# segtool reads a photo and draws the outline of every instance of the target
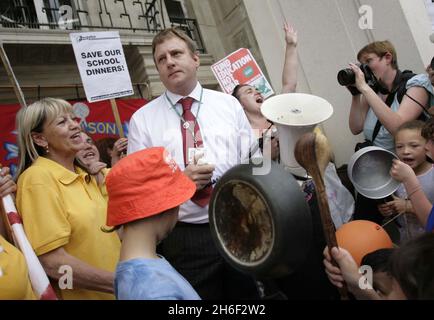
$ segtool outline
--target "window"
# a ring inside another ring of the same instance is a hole
[[[15,0],[11,1],[0,1],[0,24],[4,27],[16,28],[33,27],[37,24],[37,17],[35,8],[33,0]]]
[[[168,15],[171,21],[173,20],[171,19],[184,19],[185,17],[184,11],[182,7],[182,5],[179,1],[171,0],[165,0],[166,10],[167,8]]]
[[[64,12],[60,12],[59,8],[64,5],[71,7],[71,9],[75,7],[74,6],[73,1],[69,0],[44,0],[44,8],[47,15],[48,23],[52,24],[57,26],[60,20],[61,16],[61,15],[65,14]],[[69,17],[70,20],[74,17]]]

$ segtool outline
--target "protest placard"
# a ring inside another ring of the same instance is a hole
[[[93,102],[132,95],[134,93],[123,50],[118,31],[111,31],[109,32],[70,33],[70,37],[87,100]]]
[[[255,87],[262,94],[264,98],[266,98],[274,94],[274,92],[270,85],[250,51],[245,48],[241,48],[211,66],[212,70],[222,89],[226,93],[231,94],[235,86],[239,84],[248,84]]]

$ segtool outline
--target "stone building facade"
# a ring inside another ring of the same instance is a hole
[[[16,76],[28,101],[32,101],[44,96],[56,96],[68,99],[85,98],[69,38],[69,32],[119,30],[132,81],[136,90],[135,97],[141,96],[150,99],[164,91],[152,59],[151,44],[154,34],[165,27],[176,25],[185,29],[196,41],[200,50],[201,66],[198,73],[201,83],[208,88],[219,89],[218,84],[209,66],[242,46],[250,49],[276,92],[280,91],[284,51],[283,22],[288,21],[298,30],[299,78],[297,91],[317,95],[327,99],[334,107],[334,116],[323,124],[323,130],[332,142],[338,164],[347,162],[355,143],[361,138],[352,136],[347,126],[350,103],[350,95],[336,81],[336,73],[354,59],[359,48],[372,41],[390,39],[397,48],[400,67],[421,73],[434,54],[434,44],[428,39],[432,33],[429,0],[205,0],[1,0],[0,5],[0,37]],[[0,103],[17,103],[4,69],[0,66]]]

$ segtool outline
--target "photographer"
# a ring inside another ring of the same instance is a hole
[[[369,44],[360,50],[357,56],[359,62],[368,66],[374,76],[377,83],[368,85],[365,79],[365,75],[359,67],[354,64],[349,65],[355,76],[355,83],[350,90],[353,94],[349,120],[350,131],[355,135],[363,132],[366,139],[371,141],[373,145],[393,151],[394,147],[393,135],[399,126],[406,122],[417,119],[421,116],[423,110],[422,106],[427,106],[428,98],[428,93],[420,83],[409,80],[409,72],[401,72],[398,68],[396,51],[390,41],[377,41]],[[378,132],[373,140],[374,130]],[[402,101],[398,95],[401,90]],[[376,125],[379,129],[375,130]]]
[[[373,145],[394,152],[394,135],[396,131],[402,124],[415,119],[423,119],[428,100],[428,91],[417,79],[412,72],[407,71],[401,72],[398,68],[396,51],[390,41],[376,41],[362,48],[357,55],[358,61],[363,64],[360,67],[350,63],[350,69],[342,70],[337,77],[340,84],[345,84],[353,96],[349,119],[349,125],[351,132],[355,135],[363,131],[366,141],[362,146]],[[360,219],[369,220],[381,224],[384,219],[377,208],[378,202],[364,197],[359,194],[356,200],[354,219]]]

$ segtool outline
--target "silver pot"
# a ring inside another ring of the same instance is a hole
[[[355,153],[354,153],[349,162],[348,167],[348,176],[356,190],[365,197],[372,199],[380,199],[385,198],[394,193],[401,183],[391,177],[389,172],[391,168],[393,159],[399,159],[394,153],[379,147],[371,146],[360,149]]]

